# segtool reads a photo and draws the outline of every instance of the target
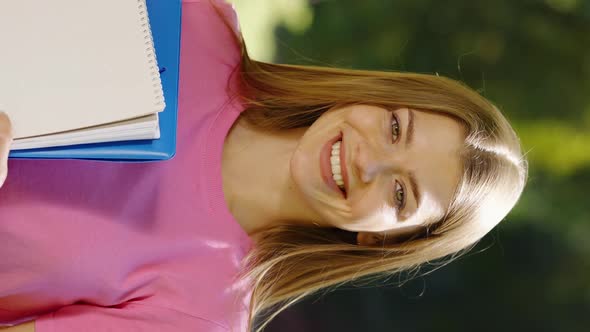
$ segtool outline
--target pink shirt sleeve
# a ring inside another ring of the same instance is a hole
[[[228,131],[244,108],[225,92],[232,72],[240,61],[240,48],[207,0],[183,1],[179,94],[177,154],[169,161],[138,163],[120,163],[80,160],[33,160],[9,159],[8,176],[0,192],[0,326],[12,326],[35,319],[37,332],[200,331],[245,331],[250,290],[235,279],[242,259],[253,244],[248,236],[229,212],[222,191],[221,162],[223,143]],[[231,6],[220,0],[214,0],[237,28],[237,17]]]
[[[172,309],[142,304],[127,303],[123,306],[117,307],[101,307],[75,304],[62,308],[57,315],[53,313],[35,322],[36,332],[57,332],[80,331],[96,332],[139,331],[151,332],[174,331],[189,331],[226,332],[228,328],[215,322],[191,315]]]

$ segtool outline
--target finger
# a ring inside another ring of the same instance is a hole
[[[10,120],[10,119],[6,113],[0,110],[0,138],[8,138],[12,139],[13,135],[12,130],[12,124]]]
[[[12,134],[12,128],[10,120],[4,112],[0,112],[0,187],[2,187],[7,176],[8,160],[8,156],[13,139]]]
[[[7,176],[8,166],[8,155],[10,150],[10,146],[12,142],[12,138],[2,137],[0,137],[0,187],[2,187]]]
[[[8,155],[10,150],[10,146],[12,142],[12,138],[10,138],[0,137],[0,187],[2,187],[7,176],[8,166]]]

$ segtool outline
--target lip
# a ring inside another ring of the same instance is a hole
[[[343,135],[342,132],[340,136],[342,140],[342,142],[340,148],[341,151],[340,156],[341,172],[346,193],[345,196],[347,196],[349,192],[349,186],[347,173],[346,156],[346,151],[343,139]]]
[[[342,131],[337,136],[326,142],[321,150],[320,157],[320,164],[321,174],[323,179],[327,186],[331,188],[335,191],[341,195],[341,197],[346,198],[344,193],[342,191],[337,185],[332,177],[331,164],[330,160],[331,152],[331,148],[334,143],[342,138]],[[343,149],[341,151],[341,158],[343,158],[342,155]],[[343,182],[345,178],[343,174]],[[341,165],[343,165],[342,160],[341,161]],[[342,144],[340,148],[342,149]]]

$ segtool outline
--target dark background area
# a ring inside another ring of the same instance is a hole
[[[366,331],[590,331],[590,126],[590,0],[506,0],[484,1],[454,0],[322,0],[310,2],[313,13],[313,24],[303,32],[293,32],[279,24],[275,31],[277,46],[276,63],[337,66],[346,68],[407,71],[439,74],[463,81],[496,104],[507,116],[519,134],[530,165],[529,181],[521,200],[512,212],[467,255],[423,277],[416,277],[400,286],[398,281],[408,279],[408,275],[360,288],[351,285],[308,298],[279,315],[267,328],[267,332],[316,331],[331,332]],[[423,272],[433,268],[426,266]]]

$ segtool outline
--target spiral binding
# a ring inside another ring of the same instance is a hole
[[[163,93],[163,89],[160,77],[159,69],[158,67],[153,38],[151,31],[150,23],[146,4],[146,0],[137,0],[138,4],[138,12],[140,16],[141,27],[143,30],[144,37],[150,73],[152,80],[155,98],[155,107],[165,107],[165,103]]]

